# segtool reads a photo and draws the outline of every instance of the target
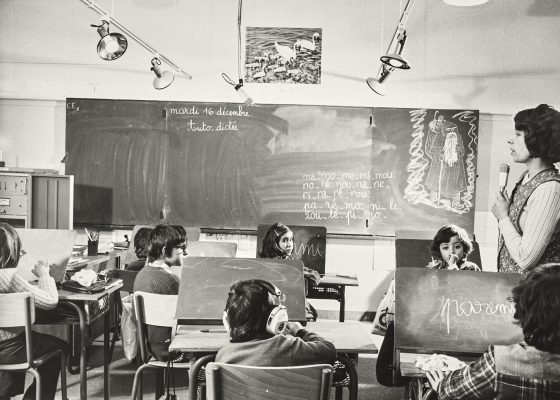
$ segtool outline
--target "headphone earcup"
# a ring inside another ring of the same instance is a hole
[[[266,329],[267,332],[273,335],[276,335],[283,332],[285,328],[288,321],[288,315],[286,307],[282,305],[278,305],[272,309],[267,320]]]

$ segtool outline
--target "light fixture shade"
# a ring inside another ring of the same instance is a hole
[[[122,56],[125,52],[127,48],[128,43],[126,38],[122,34],[116,33],[110,33],[102,38],[98,43],[97,48],[97,52],[100,57],[105,60],[110,61],[117,59]]]
[[[152,66],[151,70],[154,71],[156,76],[153,81],[153,87],[159,90],[163,89],[169,86],[174,80],[174,73],[167,71],[162,72],[160,67],[161,63],[158,57],[154,57],[151,61]]]
[[[119,33],[109,33],[109,21],[103,20],[101,25],[97,26],[95,25],[91,25],[92,27],[96,27],[97,31],[101,38],[97,45],[97,52],[100,57],[105,60],[110,61],[117,59],[123,55],[127,49],[128,43],[126,37]]]
[[[386,87],[378,79],[370,77],[366,81],[368,85],[373,91],[379,95],[384,96],[385,96],[386,92]]]
[[[174,80],[174,73],[173,73],[169,71],[164,71],[161,76],[162,77],[158,77],[154,78],[153,84],[154,88],[160,90],[165,88],[169,86]]]
[[[442,0],[444,1],[444,3],[455,6],[474,6],[483,4],[488,2],[488,0]]]
[[[411,68],[409,64],[407,62],[401,55],[397,54],[386,54],[388,55],[381,56],[380,59],[383,63],[391,67],[392,67],[399,69],[403,69],[407,70]]]

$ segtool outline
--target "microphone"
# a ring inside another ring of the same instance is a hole
[[[500,193],[504,191],[507,185],[508,177],[510,168],[511,167],[507,164],[504,163],[500,165],[499,183],[499,187]]]

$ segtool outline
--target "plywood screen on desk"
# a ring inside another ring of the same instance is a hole
[[[436,270],[424,268],[396,268],[395,275],[395,348],[410,352],[484,353],[490,344],[509,345],[523,340],[521,328],[513,322],[514,304],[507,299],[511,296],[511,289],[518,284],[521,275],[504,273]]]
[[[248,107],[238,104],[86,99],[67,99],[66,141],[67,159],[66,172],[75,176],[75,224],[124,225],[170,223],[208,228],[255,230],[259,222],[281,221],[287,224],[325,226],[330,233],[353,234],[393,234],[396,226],[405,229],[435,229],[447,222],[454,222],[473,231],[478,111],[319,106],[307,105],[262,105]]]

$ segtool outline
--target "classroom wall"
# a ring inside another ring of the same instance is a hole
[[[384,53],[406,2],[394,0],[286,0],[281,2],[266,0],[244,0],[243,26],[318,27],[323,31],[322,78],[320,86],[247,84],[246,89],[258,103],[319,104],[349,106],[471,108],[481,110],[476,202],[475,235],[480,244],[485,269],[495,270],[497,227],[490,210],[497,185],[499,163],[511,161],[505,141],[512,129],[511,115],[518,110],[544,102],[560,107],[560,46],[551,45],[560,34],[560,7],[557,0],[492,0],[480,7],[451,7],[438,0],[417,0],[408,19],[408,38],[404,53],[412,66],[411,71],[395,71],[387,81],[388,95],[380,98],[365,83],[365,79],[376,74],[380,64],[378,57]],[[237,93],[220,78],[223,71],[235,77],[237,69],[237,2],[218,0],[201,1],[187,0],[100,0],[96,2],[144,40],[194,76],[192,81],[178,75],[169,88],[159,92],[152,88],[151,55],[129,38],[129,49],[118,61],[106,62],[98,58],[95,47],[99,37],[90,23],[99,24],[100,17],[78,0],[1,0],[0,8],[0,149],[8,166],[52,168],[64,173],[65,110],[64,99],[70,97],[238,102]],[[347,310],[360,312],[375,310],[387,286],[394,264],[393,239],[328,239],[326,272],[357,273],[361,287],[347,289]],[[254,254],[256,236],[229,238],[243,242],[247,253]],[[320,309],[337,310],[338,303],[314,301]],[[511,178],[518,176],[523,168],[512,164]]]

